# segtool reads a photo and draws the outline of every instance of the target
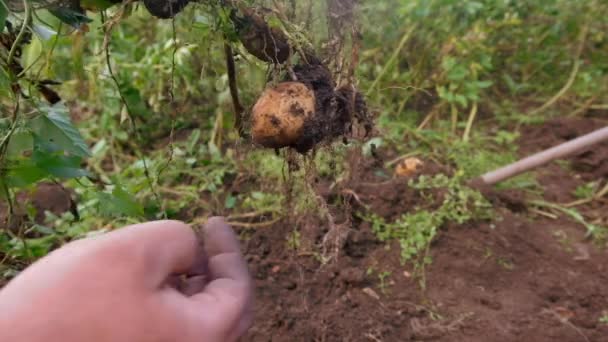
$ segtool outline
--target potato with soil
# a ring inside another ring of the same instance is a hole
[[[295,82],[283,82],[274,87],[266,89],[253,108],[252,113],[252,137],[254,142],[268,148],[281,148],[295,145],[303,134],[306,121],[312,118],[315,112],[315,93],[303,83]]]

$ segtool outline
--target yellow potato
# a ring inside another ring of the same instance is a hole
[[[265,90],[253,108],[252,113],[252,137],[254,142],[268,148],[280,148],[290,146],[295,144],[303,133],[303,128],[305,121],[313,116],[315,111],[315,93],[302,83],[296,82],[283,82],[276,86]]]
[[[408,158],[403,160],[396,166],[395,171],[396,176],[401,177],[409,177],[414,175],[422,168],[424,164],[420,159],[416,158]]]

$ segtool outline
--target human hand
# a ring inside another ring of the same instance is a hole
[[[172,221],[151,222],[128,227],[96,237],[73,242],[39,260],[6,285],[0,292],[0,341],[124,342],[204,342],[235,341],[246,332],[252,321],[253,298],[252,283],[236,237],[228,225],[220,218],[211,218],[203,230],[204,251],[200,249],[195,233],[185,224]],[[172,285],[179,274],[197,275],[179,291]]]

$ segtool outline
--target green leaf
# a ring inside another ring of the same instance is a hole
[[[201,130],[199,129],[195,129],[192,133],[188,139],[187,148],[188,152],[192,154],[193,153],[195,152],[195,149],[198,145],[201,135]]]
[[[123,81],[119,86],[121,93],[124,98],[129,110],[129,114],[135,116],[149,116],[150,112],[139,90],[130,84]]]
[[[17,129],[10,138],[7,150],[8,156],[12,157],[17,156],[22,156],[23,152],[30,151],[33,149],[34,142],[32,134],[29,130]]]
[[[131,194],[127,193],[123,188],[116,185],[112,193],[115,199],[115,204],[120,207],[123,213],[127,215],[134,216],[142,216],[144,212],[143,206],[140,205]]]
[[[31,40],[31,41],[24,50],[23,54],[21,58],[22,64],[24,69],[28,69],[39,60],[43,50],[42,43],[38,37],[34,35]]]
[[[490,87],[493,83],[493,81],[487,80],[485,81],[478,81],[477,83],[477,87],[482,89]]]
[[[59,19],[63,22],[75,28],[80,28],[84,24],[92,22],[93,20],[89,18],[84,14],[78,10],[73,9],[68,7],[62,7],[49,8],[49,12]]]
[[[447,77],[450,81],[461,81],[465,79],[468,74],[468,72],[466,68],[462,65],[457,65],[449,71]]]
[[[1,5],[0,3],[0,33],[4,30],[7,17],[8,17],[8,11],[3,2]]]
[[[132,195],[127,192],[119,185],[116,184],[111,194],[102,192],[98,194],[99,198],[100,210],[103,215],[114,217],[117,216],[128,216],[135,217],[144,215],[144,209],[142,205],[138,203]]]
[[[258,201],[263,200],[264,196],[264,193],[255,191],[251,193],[251,198]]]
[[[41,169],[36,166],[34,162],[30,159],[22,159],[20,160],[14,161],[9,165],[7,169],[6,180],[6,184],[10,187],[25,187],[34,183],[48,176],[48,173]]]
[[[67,109],[61,103],[56,105],[46,107],[47,112],[30,121],[29,125],[36,138],[56,150],[61,150],[82,157],[89,157],[91,154],[87,145],[79,132],[72,123],[67,113]]]
[[[454,101],[461,105],[463,107],[467,107],[467,104],[468,102],[465,96],[458,94],[454,96]]]
[[[232,209],[235,207],[236,203],[236,197],[230,195],[226,198],[225,203],[225,208],[228,209]]]
[[[35,150],[32,158],[37,167],[50,175],[61,178],[78,178],[88,176],[88,172],[80,167],[81,157],[75,156],[68,156],[57,153],[50,153],[46,151]]]
[[[49,235],[44,237],[27,239],[25,244],[22,240],[16,238],[12,240],[11,239],[12,249],[10,253],[21,258],[28,258],[37,259],[49,253],[51,248],[55,245],[60,236],[54,235]]]

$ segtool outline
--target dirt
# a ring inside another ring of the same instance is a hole
[[[607,342],[608,324],[599,322],[608,312],[608,246],[591,242],[585,236],[585,228],[563,214],[554,219],[534,214],[526,204],[526,193],[514,190],[489,190],[485,192],[496,208],[494,219],[459,225],[450,223],[444,226],[431,246],[432,263],[424,270],[425,279],[415,277],[411,265],[401,263],[399,245],[381,243],[373,233],[370,224],[362,221],[354,213],[365,205],[389,221],[423,203],[420,194],[407,186],[407,178],[391,178],[392,170],[384,169],[381,162],[395,158],[389,152],[380,150],[374,159],[351,155],[351,165],[360,165],[338,194],[326,180],[319,180],[318,189],[336,218],[335,225],[346,235],[336,259],[324,264],[319,261],[318,245],[329,229],[324,221],[316,216],[296,219],[261,229],[240,229],[245,254],[255,280],[256,290],[256,322],[243,341],[450,341],[493,342],[522,341]],[[537,179],[544,190],[544,200],[566,204],[576,199],[571,192],[586,181],[607,180],[608,144],[601,144],[571,158],[564,163],[554,163],[536,171]],[[607,123],[598,119],[554,120],[523,129],[519,142],[522,157],[590,131]],[[599,200],[577,207],[585,216],[606,226],[608,202]],[[57,213],[70,208],[47,205],[60,202],[63,190],[42,185],[50,193],[34,196],[40,207]],[[426,161],[421,174],[450,173],[446,167]],[[289,247],[287,240],[296,228],[303,242],[298,251]],[[353,215],[347,216],[338,212],[340,202],[349,203]],[[387,276],[382,283],[380,274]]]
[[[293,225],[282,223],[270,228],[246,233],[244,248],[256,280],[257,296],[256,322],[244,341],[536,341],[607,341],[608,325],[599,321],[608,311],[608,246],[598,246],[586,239],[584,227],[565,216],[552,219],[531,213],[526,205],[526,195],[520,191],[494,191],[491,200],[497,206],[495,218],[487,222],[475,222],[463,225],[447,224],[432,244],[431,253],[433,263],[425,269],[424,289],[411,266],[401,264],[398,244],[387,246],[375,237],[369,224],[352,217],[350,226],[342,226],[348,234],[337,260],[323,265],[307,252],[296,252],[288,247],[286,239],[292,233]],[[378,162],[358,160],[363,165],[355,183],[342,191],[349,194],[353,209],[365,203],[386,219],[395,218],[420,203],[420,195],[407,186],[407,180],[386,179],[391,170],[383,170]],[[545,189],[545,200],[562,203],[576,200],[571,191],[589,180],[607,179],[603,168],[608,161],[608,144],[602,144],[562,163],[552,164],[537,170],[537,180]],[[546,148],[588,132],[606,123],[592,119],[553,120],[545,124],[524,129],[520,141],[522,156]],[[297,221],[302,240],[310,239],[317,242],[329,230],[317,217]],[[606,223],[607,202],[596,201],[576,209]],[[427,164],[422,172],[428,174],[448,171],[437,165]],[[383,286],[378,275],[389,271]],[[334,193],[324,194],[330,204]]]
[[[344,86],[337,89],[329,69],[320,62],[296,65],[293,69],[296,79],[315,92],[315,114],[305,121],[302,134],[292,148],[301,153],[307,153],[314,147],[323,143],[330,143],[340,137],[346,138],[352,133],[354,124],[362,127],[367,135],[373,130],[372,115],[368,109],[363,95],[355,87]]]
[[[13,221],[10,228],[18,227],[22,222],[29,220],[28,212],[33,214],[31,218],[38,224],[44,225],[47,212],[57,215],[70,211],[76,213],[75,205],[72,200],[73,193],[59,184],[44,182],[39,184],[31,192],[20,192],[16,197],[14,209]],[[0,223],[6,224],[8,217],[8,207],[6,201],[0,201]]]

